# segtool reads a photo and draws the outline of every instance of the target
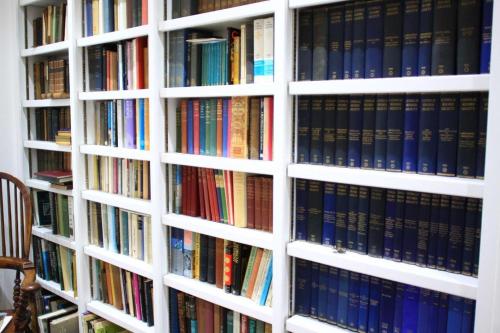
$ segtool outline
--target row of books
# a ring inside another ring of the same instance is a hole
[[[148,0],[84,0],[83,20],[85,36],[91,36],[109,32],[116,31],[148,24]]]
[[[185,166],[175,166],[173,184],[174,191],[173,196],[173,213],[197,217],[211,221],[233,225],[237,227],[248,228],[272,232],[273,227],[273,188],[272,177],[252,175],[246,173]]]
[[[87,155],[88,169],[88,189],[95,190],[126,196],[132,198],[150,200],[150,176],[149,162],[136,160],[108,157],[103,156]]]
[[[445,176],[456,176],[470,178],[483,178],[484,170],[488,101],[487,94],[465,93],[459,94],[388,95],[371,95],[298,97],[298,116],[297,157],[299,163],[327,164],[341,166],[392,171],[417,172],[423,174],[435,174]]]
[[[42,171],[53,171],[57,170],[59,171],[63,171],[63,173],[69,172],[69,176],[71,176],[71,153],[53,151],[41,150],[36,150],[36,157],[37,169],[38,171],[34,174],[41,174]],[[43,177],[37,177],[41,179]],[[45,180],[50,180],[48,179],[42,179]]]
[[[88,202],[89,237],[90,243],[113,252],[118,253],[150,263],[152,263],[152,239],[151,241],[152,229],[151,220],[150,216],[142,215],[137,213],[103,204],[92,202]]]
[[[66,34],[66,8],[67,4],[62,2],[58,5],[50,5],[44,8],[43,7],[42,16],[38,17],[33,20],[33,47],[64,41]]]
[[[271,306],[272,292],[272,251],[233,242],[172,227],[170,243],[171,269],[172,273],[212,284],[232,294],[246,297],[261,305]]]
[[[185,293],[170,287],[169,292],[170,333],[193,332],[215,333],[219,332],[234,333],[238,332],[247,333],[272,333],[272,325],[237,312]]]
[[[469,333],[474,331],[474,323],[475,301],[473,300],[383,279],[299,259],[295,259],[295,313],[311,317],[358,332],[459,332]]]
[[[226,36],[222,37],[209,31],[193,30],[180,30],[169,33],[169,49],[168,66],[169,70],[168,81],[170,87],[202,86],[253,83],[272,83],[274,75],[274,17],[257,19],[250,23],[241,24],[240,29],[227,27]]]
[[[430,0],[410,1],[369,1],[360,0],[340,5],[319,7],[300,11],[298,32],[299,36],[298,69],[298,80],[322,80],[437,75],[489,73],[493,0],[453,1],[442,2]]]
[[[74,304],[56,295],[49,291],[44,289],[40,289],[34,296],[34,300],[36,305],[36,312],[37,316],[38,316],[59,310],[60,309],[68,307]]]
[[[218,98],[181,100],[177,108],[176,120],[177,146],[177,151],[183,153],[240,158],[267,160],[272,160],[273,134],[273,97],[233,97],[231,98]]]
[[[32,191],[35,215],[35,221],[36,225],[49,228],[51,229],[53,234],[61,235],[69,238],[73,238],[74,234],[73,203],[73,197],[46,191]]]
[[[65,247],[37,237],[33,237],[33,252],[36,272],[39,277],[47,281],[52,281],[60,284],[60,289],[66,291],[74,291],[75,297],[77,296],[76,269],[76,260],[74,251]]]
[[[351,185],[327,183],[297,179],[296,184],[296,239],[309,241],[351,250],[372,256],[385,258],[467,275],[477,276],[479,259],[482,201],[478,199],[444,195],[385,189]]]
[[[69,93],[70,89],[69,82],[69,77],[68,62],[67,58],[56,58],[52,59],[48,59],[33,63],[33,70],[34,94],[34,99],[60,99],[69,98]]]
[[[34,136],[36,140],[49,141],[55,141],[57,134],[59,130],[70,129],[71,125],[70,112],[70,108],[34,108],[35,124],[35,134]]]
[[[78,332],[79,324],[78,317],[79,319],[78,306],[71,304],[66,304],[65,306],[50,312],[42,314],[37,317],[39,333],[51,333],[74,332]]]
[[[94,130],[89,137],[94,138],[94,144],[116,147],[145,150],[149,150],[150,146],[150,132],[149,99],[127,99],[123,100],[94,101]]]
[[[139,37],[134,39],[121,42],[92,46],[88,47],[86,52],[88,67],[88,81],[87,91],[102,91],[121,90],[144,89],[148,87],[148,54],[147,37]]]
[[[92,299],[100,301],[109,304],[122,311],[144,322],[149,326],[154,326],[153,301],[153,281],[131,272],[122,269],[105,262],[92,258],[91,261],[91,279]]]
[[[172,0],[172,18],[176,18],[209,12],[217,10],[229,8],[259,2],[264,0],[191,0],[187,1],[179,0]]]
[[[83,332],[88,333],[124,333],[129,332],[121,327],[90,312],[86,312],[82,314],[82,324]]]

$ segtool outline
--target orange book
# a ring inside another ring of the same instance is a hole
[[[194,150],[194,154],[200,154],[200,101],[199,99],[195,99],[192,103],[193,103],[193,138]]]
[[[136,49],[135,47],[136,55],[135,53],[136,66],[137,74],[136,72],[137,77],[136,88],[139,89],[144,89],[145,87],[145,69],[144,56],[145,54],[144,49],[147,48],[147,39],[144,37],[138,37],[140,38],[136,38]]]
[[[148,49],[146,46],[143,50],[144,68],[144,88],[149,88],[149,70]]]
[[[204,317],[204,312],[205,308],[204,303],[205,301],[199,298],[196,298],[196,310],[197,326],[198,332],[205,332],[205,324],[204,320],[200,320]]]
[[[216,130],[217,128],[216,137],[216,146],[217,156],[222,156],[222,152],[223,148],[222,149],[223,141],[222,143],[223,137],[223,116],[222,114],[223,102],[221,98],[217,98],[216,122]]]
[[[101,262],[103,263],[105,277],[106,279],[106,287],[107,297],[107,301],[109,304],[114,305],[113,300],[111,277],[111,265],[105,262]]]
[[[147,25],[148,23],[148,0],[142,0],[142,7],[141,12],[142,16],[141,21],[142,25]]]
[[[263,132],[264,139],[263,160],[272,160],[273,148],[273,97],[264,97],[264,134]]]
[[[256,278],[258,273],[260,264],[263,254],[263,249],[259,248],[258,247],[257,251],[254,264],[252,270],[251,276],[250,277],[249,284],[246,295],[244,295],[248,298],[251,298],[253,291],[255,287]]]
[[[187,154],[187,102],[186,100],[182,100],[180,105],[181,111],[181,153]]]

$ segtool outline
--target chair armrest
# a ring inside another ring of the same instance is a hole
[[[36,282],[36,273],[35,268],[32,264],[31,266],[26,265],[27,267],[23,269],[24,277],[21,288],[22,291],[28,293],[32,294],[39,290],[41,288],[40,284]]]

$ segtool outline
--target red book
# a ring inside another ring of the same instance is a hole
[[[188,173],[187,192],[186,190],[188,209],[188,214],[189,216],[193,216],[194,212],[193,197],[194,194],[192,190],[193,180],[193,167],[188,167]]]
[[[261,203],[262,207],[262,230],[266,231],[270,231],[269,220],[270,211],[272,203],[269,196],[270,195],[269,190],[268,178],[266,177],[262,177],[262,187],[261,191],[262,201]]]
[[[182,180],[181,189],[181,214],[186,215],[187,215],[187,188],[187,175],[188,167],[184,166],[179,166],[181,169]]]
[[[132,284],[134,297],[136,318],[140,320],[142,320],[142,308],[140,302],[139,280],[139,279],[137,275],[138,274],[132,273]]]
[[[141,21],[142,25],[147,25],[148,23],[148,0],[142,0],[142,7],[141,12],[142,16]]]
[[[255,191],[254,204],[255,209],[254,212],[254,228],[259,230],[263,230],[263,224],[262,203],[263,181],[263,177],[257,176],[259,177],[255,177],[255,183],[254,187]]]
[[[207,182],[209,194],[210,202],[210,209],[212,217],[212,221],[219,222],[218,206],[217,201],[216,187],[215,184],[214,173],[212,169],[207,169]]]
[[[224,258],[224,287],[227,293],[231,291],[232,279],[232,265],[233,261],[232,252],[232,242],[228,241],[226,247],[225,245]]]
[[[200,154],[200,101],[197,99],[193,101],[193,132],[194,136],[193,140],[194,144],[194,154]]]
[[[248,318],[247,316],[242,314],[240,320],[240,333],[248,333],[249,327],[248,328],[249,323],[248,322]]]
[[[136,87],[138,89],[144,89],[145,87],[145,77],[144,54],[144,50],[147,46],[147,39],[144,37],[140,37],[135,39],[136,43],[136,53],[135,57],[136,61],[137,78]]]
[[[222,112],[223,106],[223,102],[221,98],[218,98],[217,101],[216,122],[217,120],[216,127],[217,130],[216,135],[216,146],[217,156],[222,156],[222,152],[223,150],[222,146],[223,132],[223,117]]]
[[[212,333],[216,332],[214,329],[214,318],[213,314],[214,310],[214,304],[210,302],[206,301],[205,304],[205,309],[204,314],[205,314],[204,318],[205,324],[205,332],[208,333]]]
[[[203,191],[204,197],[204,207],[205,211],[206,219],[211,221],[212,220],[212,216],[210,208],[210,197],[208,189],[207,174],[208,169],[204,168],[199,168],[202,172]]]
[[[187,102],[186,100],[182,100],[180,105],[181,113],[181,153],[187,154]]]
[[[45,170],[47,171],[43,171],[35,172],[34,174],[37,179],[44,180],[53,183],[62,183],[71,182],[72,180],[72,171],[58,170]]]
[[[267,142],[264,146],[264,153],[263,160],[272,160],[273,144],[273,97],[264,97],[264,113],[266,128],[264,129],[267,137]]]
[[[199,200],[198,183],[197,169],[196,167],[192,167],[192,185],[191,190],[193,194],[192,202],[193,208],[193,215],[191,215],[196,217],[199,216],[199,212],[200,208],[199,204]]]
[[[273,178],[267,176],[266,181],[267,185],[266,188],[269,205],[268,209],[267,224],[268,229],[267,230],[271,232],[273,231]]]
[[[246,187],[247,195],[247,228],[251,228],[254,229],[255,227],[255,180],[256,176],[248,176],[247,179],[247,189]]]
[[[204,201],[204,194],[202,178],[202,169],[200,168],[196,168],[197,176],[198,193],[199,197],[199,212],[200,212],[199,216],[204,219],[206,218],[205,208]]]
[[[195,319],[197,319],[197,332],[204,332],[205,327],[204,323],[205,324],[203,320],[199,320],[204,317],[204,305],[205,301],[199,298],[196,298],[196,318],[192,318]]]

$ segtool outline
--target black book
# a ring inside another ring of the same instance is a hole
[[[308,8],[300,10],[299,16],[299,28],[298,35],[299,40],[298,63],[298,81],[311,80],[312,78],[312,71],[313,61],[312,57],[313,51],[312,52],[313,32],[313,19],[312,10]]]
[[[358,214],[358,206],[359,186],[350,185],[348,195],[348,203],[347,226],[347,248],[351,250],[355,250],[357,246],[357,236]]]
[[[477,218],[478,211],[479,199],[471,198],[467,198],[467,201],[465,211],[465,216],[464,233],[463,242],[462,265],[462,274],[467,275],[472,275],[473,271],[474,257],[475,241],[475,237]]]
[[[318,310],[319,276],[319,268],[320,264],[315,262],[311,262],[311,274],[310,297],[310,313],[311,317],[316,318],[318,318]]]
[[[383,95],[378,95],[376,103],[375,120],[375,129],[374,152],[374,168],[378,170],[386,170],[386,157],[387,135],[387,121],[388,101],[388,97]]]
[[[388,99],[387,126],[387,138],[386,161],[386,170],[391,171],[402,171],[403,147],[404,117],[404,95],[390,95]]]
[[[318,181],[308,181],[308,204],[307,231],[308,241],[317,243],[321,243],[322,235],[323,202],[323,183]]]
[[[479,95],[475,93],[466,93],[460,95],[459,107],[458,136],[457,169],[457,176],[461,177],[474,178],[476,174],[476,153],[477,135],[479,115]]]
[[[207,282],[213,284],[215,284],[215,260],[216,256],[215,251],[216,250],[215,245],[216,241],[215,237],[208,236],[208,240],[207,263]]]
[[[38,207],[38,224],[41,226],[51,225],[52,222],[51,217],[52,213],[51,211],[50,198],[50,194],[52,193],[45,191],[37,191],[33,193],[35,193]]]
[[[153,281],[149,279],[144,282],[145,295],[146,311],[146,321],[149,327],[153,326],[154,324],[154,319],[153,298]]]
[[[429,233],[431,214],[431,194],[427,193],[420,193],[419,216],[418,222],[417,241],[417,250],[416,261],[417,265],[422,266],[427,266],[427,253],[428,247]]]
[[[348,167],[355,167],[359,168],[361,163],[360,161],[361,157],[361,134],[363,122],[363,109],[362,111],[363,103],[363,96],[359,95],[354,95],[350,97],[349,115],[348,144]]]
[[[403,261],[409,263],[416,263],[417,252],[417,248],[419,215],[419,192],[406,191],[405,212],[405,216],[403,228]]]
[[[401,76],[402,39],[403,17],[402,9],[402,4],[400,0],[387,0],[384,4],[384,40],[383,63],[383,77],[397,77]]]
[[[337,99],[336,126],[335,156],[335,165],[340,166],[347,166],[347,158],[348,140],[349,118],[349,96],[339,96]]]
[[[388,189],[386,192],[386,204],[384,224],[384,248],[383,257],[393,259],[394,237],[394,232],[396,212],[396,190]]]
[[[476,277],[478,276],[478,268],[479,264],[480,248],[481,228],[482,222],[482,202],[480,199],[478,206],[478,210],[476,224],[475,240],[474,247],[474,257],[473,272],[473,276]]]
[[[336,189],[336,196],[335,219],[335,243],[337,247],[342,248],[347,248],[347,219],[349,206],[348,189],[348,185],[342,184],[337,184]]]
[[[233,244],[232,267],[231,292],[235,295],[240,295],[241,291],[241,275],[242,270],[241,255],[241,246],[239,243],[235,242]]]
[[[335,96],[328,96],[324,99],[323,130],[323,164],[333,165],[335,160],[335,149],[336,127],[336,108],[337,100]]]
[[[328,27],[328,7],[318,7],[313,10],[313,59],[312,80],[326,80],[327,76],[328,56],[327,52],[328,34],[327,35]]]
[[[328,10],[329,23],[328,32],[328,80],[343,79],[343,65],[344,33],[344,9],[342,5],[335,6],[330,6]]]
[[[372,256],[378,257],[382,257],[383,253],[384,229],[385,205],[385,190],[378,188],[372,188],[370,195],[370,215],[369,220],[368,243],[368,254]]]
[[[306,96],[299,96],[297,104],[298,104],[297,111],[298,124],[297,135],[297,163],[309,163],[310,159],[310,151],[311,129],[311,98]]]
[[[458,94],[443,94],[440,98],[439,123],[438,149],[437,156],[437,174],[445,176],[456,176],[456,171],[457,148],[458,130],[458,116],[459,112],[458,107]]]
[[[488,93],[480,93],[480,101],[478,123],[477,151],[476,154],[476,178],[484,178],[485,153],[486,137],[487,124],[488,110]]]
[[[438,227],[438,238],[436,250],[436,268],[441,270],[445,270],[447,265],[446,265],[448,249],[449,231],[450,209],[450,196],[446,195],[442,195],[440,202],[440,209]]]
[[[446,267],[448,271],[455,273],[461,273],[462,267],[463,242],[465,222],[465,215],[466,211],[465,209],[466,201],[464,197],[453,196],[451,200],[449,231],[448,249],[447,258],[447,263]]]
[[[440,214],[441,196],[437,194],[432,194],[431,199],[431,211],[430,220],[428,241],[427,256],[427,267],[432,268],[436,268],[436,261],[438,241],[439,226]]]
[[[396,194],[396,210],[394,230],[393,253],[393,259],[397,261],[401,261],[403,256],[403,248],[404,226],[404,221],[406,204],[406,192],[398,190]]]
[[[356,251],[365,254],[367,253],[367,237],[369,216],[370,210],[369,206],[370,202],[370,189],[367,187],[361,186],[359,187],[358,208],[358,214],[357,237],[356,236],[357,242]]]
[[[352,52],[353,30],[353,12],[354,6],[353,2],[347,2],[344,6],[344,35],[343,42],[344,44],[343,49],[344,53],[343,58],[343,79],[352,79]]]
[[[364,78],[365,76],[365,46],[366,42],[365,38],[366,30],[366,6],[365,1],[358,1],[354,3],[353,18],[353,29],[352,52],[352,65],[351,74],[353,79]]]
[[[458,5],[457,30],[457,59],[456,74],[474,74],[479,73],[480,45],[481,6],[481,0],[459,0]]]
[[[323,129],[324,121],[323,96],[313,96],[311,103],[311,130],[310,153],[310,163],[315,164],[323,164]]]
[[[440,0],[434,0],[433,31],[432,60],[432,75],[450,75],[455,74],[456,52],[456,37],[457,7],[458,1]]]
[[[402,65],[402,76],[417,76],[418,74],[419,37],[419,24],[420,0],[407,0],[403,2],[404,19],[403,28]]]
[[[147,312],[146,305],[147,307],[146,297],[146,293],[145,286],[144,282],[145,278],[141,276],[138,276],[139,282],[139,299],[141,306],[142,316],[142,320],[143,322],[147,322]]]
[[[207,282],[208,274],[208,238],[209,236],[202,234],[200,234],[200,273],[199,280],[205,282]]]
[[[368,169],[374,169],[375,126],[376,115],[375,108],[376,99],[375,95],[364,95],[363,113],[362,117],[363,121],[361,139],[361,168]]]

